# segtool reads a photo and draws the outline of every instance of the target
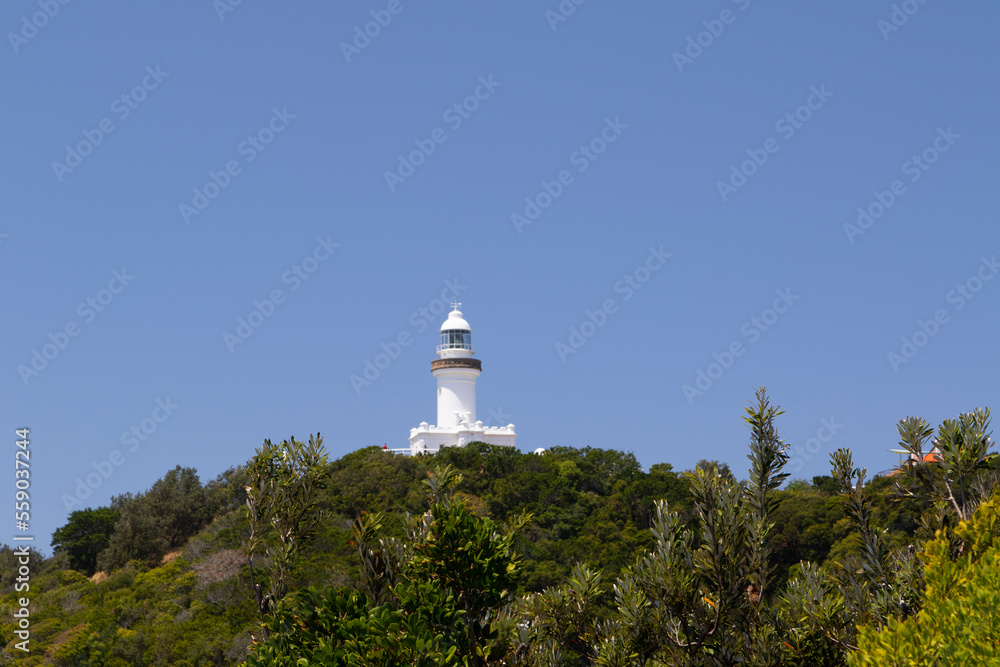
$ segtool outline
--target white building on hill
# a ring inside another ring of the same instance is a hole
[[[463,446],[475,440],[497,445],[515,446],[514,424],[489,428],[476,418],[476,380],[482,369],[480,360],[473,358],[474,352],[471,341],[471,327],[457,308],[462,304],[452,303],[453,310],[440,328],[441,341],[437,348],[438,359],[432,361],[431,371],[437,380],[437,426],[424,422],[411,430],[409,440],[411,454],[438,452],[440,448],[448,446]]]

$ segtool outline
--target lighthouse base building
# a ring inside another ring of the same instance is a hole
[[[410,454],[434,453],[447,446],[463,446],[471,442],[479,441],[494,445],[515,446],[516,436],[513,423],[506,426],[484,426],[483,422],[476,419],[475,395],[476,381],[482,369],[480,360],[473,358],[474,351],[471,342],[471,328],[458,308],[461,304],[453,303],[453,310],[440,328],[441,342],[437,349],[438,358],[432,362],[431,370],[437,381],[437,426],[423,422],[417,427],[410,430]]]
[[[480,421],[471,423],[464,419],[460,424],[453,426],[441,426],[429,425],[424,421],[416,428],[411,429],[410,442],[410,450],[411,454],[426,453],[434,453],[447,446],[463,446],[471,442],[477,441],[495,445],[514,446],[516,436],[513,424],[502,427],[487,427]]]

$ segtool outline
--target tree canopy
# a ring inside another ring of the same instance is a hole
[[[321,438],[262,445],[250,460],[203,485],[194,469],[177,466],[144,493],[119,495],[110,506],[74,512],[54,535],[52,559],[31,552],[32,638],[38,650],[19,661],[27,665],[379,664],[492,665],[772,665],[979,664],[996,660],[994,634],[998,534],[997,463],[985,407],[945,421],[936,430],[913,416],[898,421],[899,442],[913,454],[894,475],[870,479],[846,449],[832,453],[830,474],[803,481],[786,479],[787,445],[779,435],[781,411],[761,389],[747,408],[748,470],[707,459],[682,474],[662,462],[644,472],[632,454],[609,449],[554,447],[539,455],[478,443],[417,457],[394,456],[373,446],[328,462]],[[18,566],[22,555],[0,549],[0,665],[11,651]]]

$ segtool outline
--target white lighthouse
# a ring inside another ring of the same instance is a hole
[[[481,361],[473,357],[474,351],[471,340],[471,328],[459,309],[460,303],[452,303],[453,309],[440,328],[440,343],[437,348],[438,359],[432,361],[431,370],[437,381],[437,425],[430,425],[424,422],[410,432],[410,451],[414,454],[426,452],[433,453],[446,446],[464,446],[470,442],[479,441],[497,445],[515,446],[516,436],[513,423],[503,426],[486,426],[476,418],[476,381],[482,370]]]

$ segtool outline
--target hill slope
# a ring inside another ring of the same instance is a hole
[[[32,586],[32,653],[20,663],[28,665],[231,665],[245,658],[256,612],[243,545],[248,535],[243,469],[232,469],[203,486],[193,470],[177,468],[144,493],[117,498],[103,513],[114,511],[113,527],[91,526],[80,535],[70,530],[85,517],[77,512],[57,535],[66,538],[51,559],[34,558]],[[604,571],[604,582],[610,582],[652,544],[649,527],[656,499],[665,499],[687,521],[691,518],[688,480],[665,463],[644,472],[631,454],[605,449],[554,448],[539,455],[474,442],[467,447],[446,449],[434,456],[397,457],[375,448],[360,449],[328,465],[329,481],[318,501],[326,515],[317,534],[305,548],[293,585],[352,585],[357,579],[360,560],[352,539],[351,522],[362,513],[385,512],[387,534],[401,536],[405,514],[420,514],[427,508],[421,484],[432,467],[451,464],[463,477],[456,494],[473,513],[503,522],[525,510],[534,516],[515,544],[525,563],[517,583],[521,592],[535,592],[564,582],[578,561]],[[814,485],[799,481],[780,493],[794,502],[782,503],[773,540],[777,561],[787,568],[805,558],[822,563],[848,532],[836,499],[825,479],[817,478]],[[3,570],[0,634],[8,655],[16,654],[10,612],[14,605],[12,553],[0,553]],[[901,543],[914,528],[913,515],[884,501],[879,519]],[[885,498],[886,482],[875,481],[879,496]],[[94,542],[106,546],[95,556]],[[106,570],[90,576],[97,566]]]

